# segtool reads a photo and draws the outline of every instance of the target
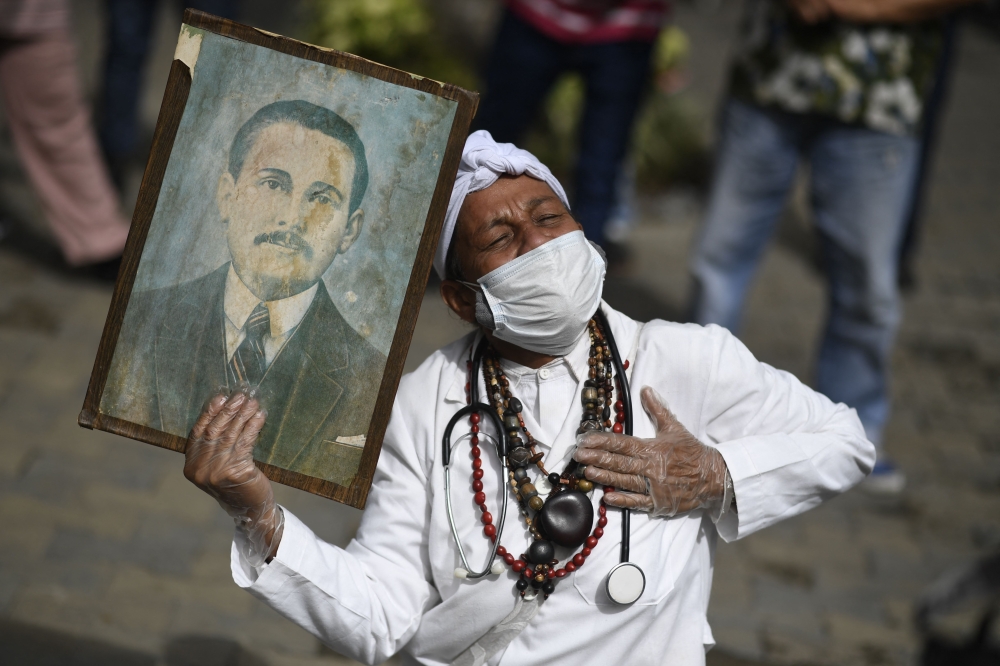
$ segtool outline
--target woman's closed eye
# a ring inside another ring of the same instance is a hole
[[[535,220],[536,225],[543,226],[551,226],[559,223],[564,218],[565,214],[563,213],[551,213],[549,214],[544,214],[536,217]]]
[[[514,235],[508,232],[500,235],[493,239],[489,242],[485,249],[488,250],[493,250],[498,249],[504,246],[512,237]]]

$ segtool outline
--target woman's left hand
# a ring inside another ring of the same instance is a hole
[[[649,439],[612,433],[590,432],[580,436],[574,459],[587,466],[585,473],[587,479],[605,486],[613,486],[616,490],[605,495],[604,500],[607,505],[650,512],[654,516],[669,517],[696,509],[719,510],[724,497],[727,467],[722,455],[715,449],[701,443],[677,420],[652,388],[644,387],[641,392],[642,405],[656,425],[657,435]]]

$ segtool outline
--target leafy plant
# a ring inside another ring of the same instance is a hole
[[[422,0],[312,0],[312,19],[307,38],[314,43],[350,53],[422,76],[475,89],[476,79],[471,67],[444,47],[436,30],[433,18]]]
[[[710,156],[705,138],[700,128],[702,114],[688,99],[678,95],[669,96],[658,91],[650,95],[640,114],[634,129],[632,145],[632,156],[636,163],[636,175],[639,188],[648,191],[659,191],[681,183],[700,186],[707,182],[710,169]]]
[[[564,185],[572,184],[572,169],[576,161],[578,129],[582,110],[584,91],[584,82],[581,76],[575,73],[563,76],[556,83],[542,107],[542,111],[531,127],[525,140],[525,148],[536,155],[542,162],[548,166]]]

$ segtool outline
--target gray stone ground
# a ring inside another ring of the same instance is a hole
[[[998,221],[1000,156],[1000,43],[973,29],[965,31],[930,195],[926,232],[918,266],[919,290],[910,297],[894,360],[894,412],[886,444],[911,479],[902,498],[881,501],[854,491],[798,518],[734,544],[720,544],[710,616],[719,646],[710,664],[914,664],[921,646],[910,619],[915,598],[939,574],[1000,548],[1000,278]],[[110,297],[110,288],[55,269],[50,247],[20,240],[0,246],[0,642],[10,663],[318,665],[348,663],[233,585],[227,568],[231,526],[216,505],[182,478],[180,455],[114,436],[79,429],[76,423]],[[810,259],[813,241],[800,206],[793,205],[750,298],[743,338],[759,358],[807,379],[823,311],[824,286]],[[629,273],[609,280],[608,299],[637,317],[677,317],[685,298],[686,256],[700,213],[697,196],[676,193],[643,200],[641,221],[630,242],[636,258]],[[681,5],[676,19],[694,39],[692,99],[709,114],[718,93],[728,38],[734,22],[732,7],[713,12]],[[278,499],[326,538],[343,545],[354,531],[360,512],[280,486]],[[8,227],[42,229],[5,134],[0,135],[0,202]],[[420,315],[408,367],[465,330],[430,291]],[[92,83],[100,24],[96,1],[77,1],[85,78]],[[974,609],[941,624],[953,636],[967,635]],[[159,51],[169,60],[171,32],[165,28]],[[156,90],[147,99],[147,116],[156,112]]]

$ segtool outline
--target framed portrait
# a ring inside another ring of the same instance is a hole
[[[313,46],[188,9],[184,19],[112,302],[79,423],[180,452],[206,400],[220,388],[255,387],[269,417],[253,453],[257,464],[271,479],[363,509],[368,493],[469,125],[478,103],[477,94],[335,51]]]

